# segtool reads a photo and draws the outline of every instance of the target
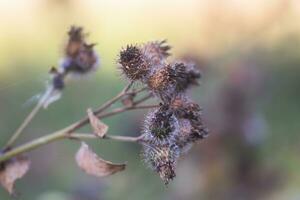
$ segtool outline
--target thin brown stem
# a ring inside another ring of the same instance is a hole
[[[74,134],[74,131],[89,123],[89,119],[87,116],[82,119],[72,124],[65,128],[50,134],[41,137],[33,140],[18,147],[14,148],[10,150],[7,149],[3,151],[2,156],[0,153],[0,162],[2,162],[25,152],[27,152],[37,148],[40,146],[59,140],[65,138],[75,138],[80,139],[80,137],[87,137],[91,139],[94,136],[86,135],[78,135]],[[129,91],[133,83],[130,83],[116,96],[110,100],[105,103],[93,112],[94,114],[100,118],[103,118],[111,116],[130,110],[143,109],[147,109],[156,107],[159,105],[148,105],[140,106],[138,105],[147,100],[151,96],[147,97],[147,96],[135,102],[134,102],[132,106],[126,107],[118,108],[106,113],[101,113],[108,108],[114,103],[121,99],[124,96],[131,93],[127,91]],[[135,142],[139,139],[125,136],[105,136],[104,140],[105,139],[110,139],[122,141],[128,141]],[[144,91],[148,88],[143,88],[136,91],[132,91],[132,93],[137,94],[140,92]]]
[[[104,113],[100,115],[98,115],[98,118],[102,119],[103,118],[109,117],[114,115],[122,113],[126,111],[132,110],[143,109],[149,109],[158,107],[160,105],[142,105],[144,106],[139,106],[125,107],[114,109],[113,111],[106,113]]]
[[[52,95],[53,89],[51,88],[45,91],[45,92],[36,105],[32,110],[27,116],[17,130],[13,133],[11,137],[6,144],[3,149],[10,149],[13,144],[20,136],[24,130],[26,128],[36,115],[43,106],[44,102],[48,99],[47,98]]]
[[[0,162],[6,161],[7,160],[20,154],[30,151],[39,147],[46,144],[59,140],[66,138],[74,138],[70,131],[75,130],[84,125],[85,124],[81,124],[80,126],[76,123],[75,123],[72,125],[60,130],[42,137],[35,139],[18,147],[12,149],[3,153],[0,157]],[[127,110],[140,109],[146,109],[150,108],[157,107],[157,105],[146,105],[144,106],[140,106],[126,107],[118,109],[116,109],[113,111],[102,115],[102,118],[114,115],[119,113],[124,112]],[[106,139],[123,140],[136,140],[134,139],[129,137],[123,136],[107,136],[108,138]],[[77,128],[74,128],[74,125],[75,124]],[[91,138],[90,136],[87,137]]]
[[[135,137],[126,136],[112,135],[106,135],[102,138],[99,137],[93,134],[89,133],[74,133],[68,137],[75,139],[106,139],[118,141],[127,142],[138,142],[141,138],[141,136]]]
[[[139,104],[153,97],[153,95],[151,94],[149,94],[140,99],[134,102],[135,105]]]

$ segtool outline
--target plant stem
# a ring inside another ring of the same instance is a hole
[[[138,142],[141,138],[141,136],[135,137],[124,136],[114,135],[106,135],[102,138],[99,137],[93,134],[87,133],[74,133],[68,137],[72,138],[71,139],[103,139],[108,139],[117,141],[128,142]]]
[[[55,141],[66,138],[74,138],[72,133],[81,127],[86,124],[81,121],[76,123],[75,123],[65,128],[33,140],[18,147],[12,149],[3,153],[2,156],[0,153],[0,163],[18,155],[32,150],[38,148],[38,147]],[[113,110],[113,111],[104,114],[100,117],[102,118],[110,116],[124,112],[128,110],[141,109],[146,109],[150,108],[157,107],[157,105],[147,105],[143,106],[139,106],[125,107]],[[112,139],[122,141],[120,140],[126,141],[124,140],[133,142],[134,139],[130,137],[122,136],[107,136],[106,135],[107,139]],[[89,139],[92,136],[88,136]]]
[[[13,134],[6,144],[3,149],[7,149],[11,148],[11,147],[15,141],[19,138],[23,131],[28,125],[36,115],[43,106],[44,103],[47,98],[52,95],[53,89],[51,88],[49,89],[47,89],[36,105],[33,109],[27,116],[20,126]]]
[[[39,147],[40,146],[62,139],[67,138],[71,139],[72,138],[82,139],[87,138],[91,139],[94,137],[90,135],[74,134],[73,132],[90,122],[87,116],[82,119],[70,125],[65,128],[33,140],[18,147],[12,149],[6,148],[2,151],[2,156],[0,153],[0,162],[2,162],[23,153],[30,151]],[[128,94],[137,94],[146,90],[148,88],[142,88],[136,91],[128,92],[133,84],[132,81],[117,95],[105,103],[93,112],[98,118],[103,118],[115,115],[129,110],[142,109],[146,109],[150,108],[157,107],[157,105],[151,105],[137,106],[142,103],[152,96],[149,95],[135,102],[133,102],[132,106],[126,107],[118,108],[106,113],[100,114],[105,110],[124,96]],[[52,92],[45,93],[39,102],[36,107],[28,117],[24,120],[24,124],[18,130],[9,141],[6,147],[10,147],[20,135],[22,131],[42,106],[44,102]],[[125,136],[106,136],[102,139],[111,139],[115,140],[133,142],[137,142],[138,138],[129,137]]]

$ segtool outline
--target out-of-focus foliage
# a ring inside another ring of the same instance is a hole
[[[127,170],[107,178],[99,179],[87,176],[76,166],[73,156],[79,146],[77,142],[63,141],[46,146],[30,153],[32,167],[26,176],[16,184],[17,189],[24,200],[118,199],[224,199],[298,199],[300,178],[299,171],[299,141],[300,63],[300,31],[297,20],[300,16],[300,3],[296,0],[246,0],[169,0],[165,1],[155,0],[98,1],[94,0],[64,1],[31,0],[25,1],[12,0],[0,2],[0,132],[1,136],[0,145],[4,144],[11,134],[30,110],[34,103],[31,97],[45,89],[49,67],[56,65],[63,52],[65,30],[72,24],[84,26],[91,34],[88,39],[97,42],[96,50],[101,55],[102,67],[96,74],[80,82],[72,81],[60,100],[46,110],[41,112],[27,129],[21,142],[52,132],[77,120],[86,113],[87,108],[99,105],[119,91],[125,83],[116,66],[118,52],[122,46],[154,40],[165,39],[173,46],[174,57],[196,57],[203,67],[202,85],[191,94],[203,107],[203,114],[211,131],[210,136],[195,146],[185,158],[180,160],[175,181],[166,188],[156,175],[143,167],[139,157],[140,146],[132,144],[122,144],[108,141],[91,142],[92,149],[104,157],[109,157],[114,162],[128,161]],[[124,135],[139,135],[143,111],[134,112],[103,120],[110,128],[109,133]],[[5,191],[0,189],[0,199],[10,199]]]

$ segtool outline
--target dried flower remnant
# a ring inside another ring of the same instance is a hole
[[[142,155],[144,159],[144,161],[153,171],[157,172],[166,185],[176,176],[175,172],[176,164],[180,155],[180,152],[179,147],[174,144],[164,144],[158,145],[156,144],[154,145],[150,143],[144,143],[143,146]]]
[[[83,28],[81,27],[72,26],[68,32],[68,36],[69,38],[64,51],[64,57],[62,58],[58,69],[52,67],[50,71],[51,77],[52,75],[52,80],[47,89],[46,96],[45,101],[44,99],[43,107],[46,108],[52,103],[57,100],[61,98],[62,91],[65,87],[66,78],[74,75],[76,76],[80,76],[94,72],[97,68],[99,64],[99,59],[97,54],[94,50],[95,43],[89,44],[85,41],[86,34],[83,32]]]
[[[137,80],[141,80],[146,77],[149,73],[150,68],[149,64],[146,60],[146,59],[142,53],[141,49],[137,46],[131,45],[127,45],[127,47],[121,50],[119,57],[119,64],[120,62],[122,72],[131,80],[135,81]]]
[[[109,161],[104,160],[92,151],[86,143],[82,142],[81,146],[77,153],[76,154],[75,159],[79,167],[88,174],[98,177],[102,177],[111,175],[124,170],[126,166],[125,164],[116,164],[112,163]]]
[[[208,136],[208,130],[205,126],[202,117],[201,109],[199,105],[193,102],[187,97],[183,95],[179,95],[171,101],[170,105],[170,109],[174,111],[175,116],[179,119],[179,124],[182,130],[186,130],[180,132],[183,133],[179,136],[183,138],[180,140],[182,144],[185,144],[194,142],[200,139],[203,139]],[[189,134],[182,134],[189,130],[190,130]]]
[[[14,194],[14,184],[16,180],[21,178],[26,174],[30,167],[30,162],[27,157],[21,156],[17,156],[19,157],[14,158],[3,163],[0,163],[1,164],[0,169],[0,183],[11,195]]]
[[[166,182],[166,177],[161,175],[163,172],[166,176],[167,172],[172,172],[172,177],[176,176],[174,171],[176,163],[178,157],[181,156],[188,151],[194,142],[204,138],[208,135],[208,130],[204,125],[201,116],[201,110],[198,104],[191,101],[185,96],[182,94],[173,99],[169,104],[161,104],[160,107],[153,111],[149,112],[146,117],[143,132],[143,151],[142,155],[147,164],[150,164],[151,168],[158,172],[166,184],[173,178],[169,177]],[[156,164],[157,160],[153,158],[158,156],[157,152],[166,152],[166,147],[172,147],[167,150],[168,155],[178,155],[176,156],[172,156],[173,160],[172,165],[164,163],[162,171],[158,166],[162,165]],[[152,156],[149,158],[146,156]]]
[[[81,27],[72,26],[69,31],[68,33],[69,39],[67,44],[65,48],[65,56],[62,60],[60,66],[61,70],[66,74],[77,74],[79,75],[94,71],[97,68],[99,60],[97,55],[93,48],[94,48],[95,44],[94,43],[88,44],[85,40],[86,35],[83,31],[83,28]]]
[[[198,85],[198,80],[201,76],[200,72],[192,65],[187,65],[183,63],[175,63],[173,64],[166,64],[159,69],[154,71],[148,79],[147,83],[150,89],[159,97],[165,102],[168,102],[178,94],[186,91],[190,86],[194,85]]]
[[[170,54],[169,50],[172,48],[168,45],[166,40],[161,40],[163,41],[157,41],[149,42],[143,45],[142,48],[143,55],[145,56],[152,67],[153,68],[157,68],[161,66],[165,61],[165,60]]]
[[[127,47],[121,50],[119,57],[119,61],[120,67],[124,75],[130,79],[128,80],[137,81],[142,81],[143,83],[147,82],[148,77],[152,74],[155,69],[161,68],[164,62],[163,61],[170,55],[169,51],[171,47],[167,45],[165,40],[161,41],[149,42],[140,46],[136,45],[127,45]]]

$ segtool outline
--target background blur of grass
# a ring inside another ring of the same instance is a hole
[[[300,199],[299,187],[300,145],[299,135],[300,125],[300,75],[300,28],[299,24],[300,10],[300,2],[296,0],[165,0],[106,0],[79,0],[75,1],[67,0],[0,0],[0,144],[2,146],[34,105],[26,103],[29,98],[44,90],[48,76],[47,72],[50,66],[56,65],[61,55],[67,28],[72,24],[84,26],[90,34],[89,40],[98,44],[96,48],[101,56],[102,67],[96,74],[85,80],[70,83],[65,90],[62,99],[40,113],[26,130],[20,142],[49,133],[65,126],[82,117],[89,106],[94,108],[117,93],[125,83],[117,69],[116,64],[117,54],[123,45],[165,38],[173,47],[173,57],[191,55],[200,59],[203,64],[204,76],[201,87],[193,90],[194,99],[202,105],[207,121],[214,125],[219,105],[212,103],[235,71],[246,66],[255,68],[256,72],[262,77],[259,95],[251,97],[251,101],[255,102],[256,110],[263,116],[267,138],[257,151],[264,165],[272,168],[280,178],[275,188],[262,197],[262,199]],[[100,180],[86,175],[78,169],[74,161],[74,154],[79,145],[75,142],[63,141],[52,144],[30,153],[32,160],[32,167],[28,175],[16,184],[23,200],[116,199],[144,200],[159,199],[208,199],[208,191],[219,192],[224,186],[232,183],[231,177],[225,177],[226,169],[217,175],[220,185],[208,185],[211,181],[206,169],[211,167],[210,163],[204,165],[201,159],[208,156],[215,147],[214,139],[220,135],[212,124],[212,136],[201,142],[179,163],[177,178],[166,188],[157,175],[145,168],[140,160],[138,146],[105,141],[91,142],[92,146],[103,158],[118,162],[128,161],[127,171]],[[140,111],[128,113],[105,120],[110,126],[110,133],[115,134],[137,135],[142,125],[141,119],[145,113]],[[10,199],[5,191],[0,189],[0,199]],[[252,85],[255,79],[247,79],[245,86]],[[226,158],[218,154],[216,160]],[[262,185],[262,190],[268,185]]]

